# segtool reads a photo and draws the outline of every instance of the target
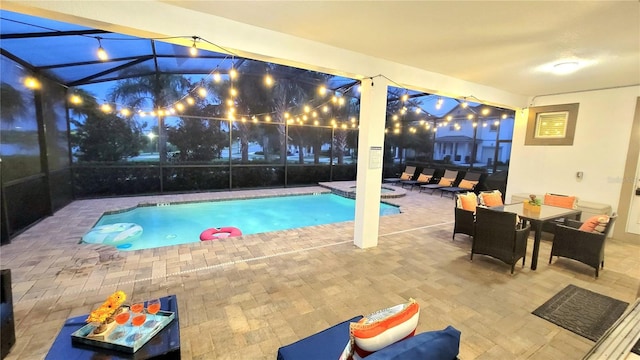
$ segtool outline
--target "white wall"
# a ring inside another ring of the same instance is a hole
[[[575,195],[586,201],[610,204],[614,211],[618,211],[618,205],[634,116],[636,100],[640,93],[640,85],[623,88],[536,97],[531,106],[541,106],[574,103],[579,103],[575,135],[573,146],[524,146],[528,113],[527,110],[517,111],[507,189],[507,202],[512,194],[519,193],[543,194],[546,192]],[[578,180],[575,175],[579,170],[585,174],[582,180]]]

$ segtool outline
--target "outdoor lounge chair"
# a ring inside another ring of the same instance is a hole
[[[431,190],[431,195],[436,190],[444,187],[448,187],[452,186],[455,182],[458,175],[458,171],[450,170],[446,170],[444,174],[440,179],[438,183],[434,184],[428,184],[420,186],[420,193],[424,190]]]
[[[383,181],[385,183],[398,183],[405,180],[413,180],[416,171],[416,167],[414,166],[405,166],[405,170],[400,175],[400,177],[394,178],[384,178]]]
[[[475,172],[467,172],[462,180],[459,182],[457,186],[445,187],[437,189],[441,191],[441,197],[444,193],[448,193],[452,194],[452,197],[455,198],[455,194],[462,192],[475,191],[478,184],[483,173]]]
[[[599,277],[599,269],[604,267],[604,248],[606,239],[617,217],[615,212],[611,216],[603,215],[596,215],[584,222],[568,219],[565,222],[566,225],[556,225],[549,262],[551,264],[553,256],[564,257],[578,261],[595,268],[595,277]],[[603,217],[609,220],[600,233],[597,225]]]
[[[425,167],[416,180],[401,180],[400,182],[403,189],[405,185],[410,185],[412,191],[414,186],[418,186],[422,185],[429,184],[434,175],[436,169],[426,168]]]
[[[472,242],[471,261],[474,254],[481,254],[491,256],[511,265],[511,274],[513,274],[515,265],[520,258],[522,258],[522,265],[524,266],[526,254],[527,241],[530,231],[530,223],[523,227],[521,223],[517,223],[517,215],[513,213],[499,211],[478,207],[476,210],[476,216],[475,231]]]

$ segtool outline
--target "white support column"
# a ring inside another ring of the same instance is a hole
[[[359,125],[358,148],[357,179],[354,236],[354,244],[361,248],[377,247],[378,240],[380,201],[384,144],[384,134],[386,113],[388,80],[380,78],[362,80],[361,85],[360,120]]]

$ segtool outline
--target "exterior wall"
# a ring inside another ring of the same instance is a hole
[[[573,103],[579,103],[579,107],[574,142],[572,146],[524,146],[528,114],[528,110],[517,111],[513,140],[512,159],[507,186],[508,190],[506,198],[508,202],[512,193],[555,193],[576,195],[579,199],[612,205],[613,211],[619,211],[618,206],[622,186],[631,130],[633,124],[636,100],[640,93],[640,85],[621,88],[536,97],[532,102],[533,106],[555,105]],[[582,179],[577,179],[576,174],[580,170],[584,175]]]
[[[449,155],[453,163],[467,163],[466,157],[471,156],[473,149],[473,143],[469,141],[450,142],[438,141],[438,139],[453,136],[464,136],[473,139],[474,128],[471,121],[464,120],[457,122],[460,126],[460,130],[451,129],[447,126],[439,127],[436,134],[436,142],[434,152],[434,160],[442,160],[445,156]],[[480,125],[477,129],[476,138],[476,159],[478,163],[489,165],[496,161],[495,154],[495,148],[498,136],[497,130],[491,130],[492,120],[487,122],[487,126]],[[514,118],[501,119],[499,131],[500,133],[499,140],[511,140],[514,127]],[[499,155],[497,160],[505,163],[511,159],[511,143],[499,142]],[[455,155],[460,155],[460,161],[455,161]]]

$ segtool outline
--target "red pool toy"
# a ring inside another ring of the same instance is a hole
[[[221,228],[211,228],[204,231],[200,234],[200,240],[202,241],[215,240],[223,238],[232,237],[237,237],[243,235],[240,229],[233,227],[223,227]]]

